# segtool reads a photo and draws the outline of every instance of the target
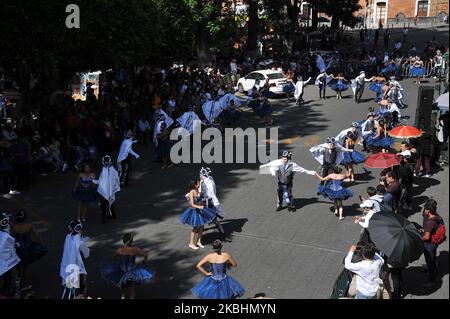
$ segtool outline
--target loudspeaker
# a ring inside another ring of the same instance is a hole
[[[430,86],[420,86],[418,92],[418,99],[416,112],[415,123],[415,127],[424,130],[430,130],[433,126],[432,119],[432,115],[434,99],[434,88]]]

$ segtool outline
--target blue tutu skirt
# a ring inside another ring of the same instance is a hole
[[[187,224],[197,228],[208,224],[213,220],[216,218],[216,212],[213,210],[209,208],[205,208],[201,209],[189,207],[183,213],[179,218],[179,219],[182,224]]]
[[[92,186],[88,188],[80,187],[73,193],[73,197],[77,200],[81,202],[88,203],[96,202],[100,201],[100,197],[98,192],[97,191],[96,187]]]
[[[245,289],[240,285],[238,281],[231,277],[227,275],[224,279],[218,280],[214,279],[211,275],[207,277],[195,287],[191,289],[192,293],[198,298],[203,299],[232,299],[243,296],[245,293]]]
[[[373,136],[369,136],[368,138],[367,136],[366,142],[368,146],[376,147],[389,148],[394,144],[394,139],[390,137],[374,138]]]
[[[139,286],[149,284],[155,273],[148,268],[143,266],[138,266],[126,272],[121,268],[121,262],[114,262],[112,263],[103,263],[101,266],[101,274],[104,279],[119,288],[124,288],[132,286]]]
[[[364,163],[366,159],[364,155],[356,151],[352,152],[344,152],[344,158],[342,162],[340,163],[343,165],[357,164]]]
[[[25,246],[21,246],[17,248],[16,249],[17,254],[21,260],[22,264],[28,265],[40,259],[45,255],[46,255],[48,251],[46,247],[44,247],[41,243],[35,242],[31,242],[31,243]]]
[[[379,94],[383,94],[383,88],[382,90],[383,84],[381,83],[372,83],[368,86],[369,90],[370,90],[374,92],[378,95]]]
[[[286,84],[283,88],[283,91],[287,94],[294,93],[295,91],[295,86],[291,83],[287,85]]]
[[[387,74],[394,73],[397,71],[397,67],[394,65],[388,65],[388,66],[382,69],[381,68],[381,73]]]
[[[349,86],[345,84],[341,83],[339,83],[331,85],[331,89],[334,91],[342,91],[340,92],[348,90]]]
[[[426,72],[424,68],[422,67],[411,67],[411,76],[414,77],[421,77],[425,76]]]
[[[346,200],[354,195],[352,190],[348,189],[342,187],[342,188],[338,190],[334,190],[330,188],[330,185],[319,185],[317,191],[317,193],[321,195],[325,198],[327,198],[333,201],[336,200]]]

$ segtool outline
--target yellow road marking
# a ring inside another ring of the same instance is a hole
[[[312,135],[314,136],[309,137],[304,143],[305,146],[310,147],[311,147],[318,144],[321,138],[317,135]]]
[[[266,139],[265,142],[267,144],[272,144],[276,143],[280,144],[289,145],[294,144],[299,138],[300,140],[300,136],[296,135],[292,136],[294,137],[284,139],[279,141],[271,139]]]

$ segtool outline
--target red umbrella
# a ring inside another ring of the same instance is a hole
[[[391,130],[389,134],[391,137],[403,139],[416,138],[422,136],[423,132],[416,128],[412,126],[400,126]]]
[[[370,168],[378,168],[383,169],[399,165],[400,164],[400,160],[399,156],[395,154],[385,153],[380,153],[378,154],[373,154],[369,156],[368,157],[365,162],[365,167]]]

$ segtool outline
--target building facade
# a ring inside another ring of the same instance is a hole
[[[412,19],[417,16],[420,19],[426,19],[436,17],[443,20],[449,14],[449,5],[448,0],[360,0],[360,4],[363,8],[356,14],[365,20],[367,26],[377,26],[380,20],[384,24],[392,22],[401,22],[408,19]]]

